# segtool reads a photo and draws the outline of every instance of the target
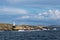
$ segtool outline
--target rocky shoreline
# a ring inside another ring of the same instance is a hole
[[[45,26],[37,26],[25,25],[15,25],[15,26],[13,29],[13,24],[0,24],[0,30],[53,30],[55,28],[51,27],[52,28]]]

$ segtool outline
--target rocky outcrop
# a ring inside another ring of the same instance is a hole
[[[16,25],[15,29],[14,27],[13,29],[16,30],[52,30],[54,28],[51,28],[43,26],[37,26],[25,25]],[[13,25],[11,24],[0,24],[0,30],[12,30],[12,28]]]

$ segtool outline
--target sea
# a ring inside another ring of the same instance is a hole
[[[43,30],[39,31],[1,31],[0,34],[0,40],[60,40],[60,30]]]

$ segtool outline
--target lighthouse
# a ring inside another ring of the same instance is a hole
[[[15,21],[14,23],[13,21],[12,30],[16,30],[14,29],[16,26]]]
[[[13,26],[15,26],[15,22],[13,22]]]

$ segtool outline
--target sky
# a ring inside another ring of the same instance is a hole
[[[0,0],[0,23],[11,23],[15,22],[17,24],[21,25],[25,24],[30,25],[60,25],[60,0]]]

